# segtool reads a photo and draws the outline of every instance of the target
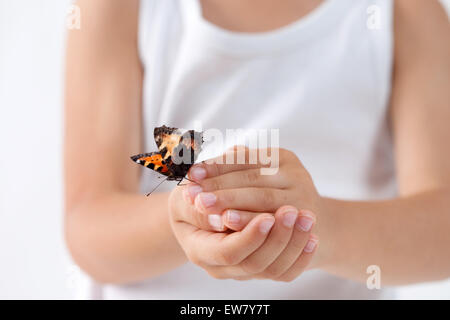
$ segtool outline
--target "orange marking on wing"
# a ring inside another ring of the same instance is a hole
[[[149,157],[145,157],[138,159],[141,161],[145,161],[145,166],[147,166],[152,163],[156,165],[160,165],[161,167],[163,159],[161,155],[160,154],[156,154],[154,155]]]
[[[149,157],[145,157],[138,159],[141,161],[145,161],[144,165],[147,167],[150,164],[154,164],[154,170],[156,171],[160,168],[158,167],[162,167],[162,168],[160,172],[164,173],[169,171],[169,169],[167,165],[162,163],[163,159],[162,156],[160,154],[156,154],[154,155]]]

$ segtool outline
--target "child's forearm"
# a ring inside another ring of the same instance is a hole
[[[172,233],[169,223],[167,202],[169,193],[153,194],[148,198],[138,194],[115,193],[101,198],[89,201],[79,205],[66,215],[66,237],[72,255],[77,263],[88,273],[99,282],[114,283],[123,283],[136,281],[159,275],[186,262],[186,257]]]
[[[407,284],[408,283],[443,279],[450,276],[450,190],[435,190],[407,197],[387,201],[371,202],[358,202],[323,199],[323,213],[318,216],[317,232],[321,240],[320,253],[314,263],[320,268],[337,275],[362,281],[366,281],[368,275],[365,270],[371,265],[376,265],[380,267],[382,284],[387,285]]]

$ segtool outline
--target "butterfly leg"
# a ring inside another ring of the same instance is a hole
[[[198,183],[194,181],[189,179],[189,178],[184,177],[184,179],[185,179],[193,183],[198,184]]]
[[[198,183],[194,181],[189,179],[189,178],[184,177],[180,179],[177,185],[177,186],[181,186],[186,185],[188,184],[182,184],[180,183],[184,180],[187,180],[198,185]]]

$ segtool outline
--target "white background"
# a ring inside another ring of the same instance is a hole
[[[62,84],[64,29],[67,6],[71,0],[0,0],[0,222],[0,298],[62,299],[74,297],[74,291],[71,287],[73,273],[72,264],[64,246],[62,230],[62,183],[61,179],[62,113]],[[410,286],[399,290],[399,298],[450,298],[450,280],[444,283]],[[444,0],[449,8],[450,0]]]

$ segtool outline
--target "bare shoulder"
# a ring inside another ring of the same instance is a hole
[[[444,8],[438,0],[395,0],[395,5],[394,24],[395,28],[394,35],[395,42],[394,71],[394,84],[399,88],[405,88],[408,86],[410,90],[413,82],[417,88],[434,87],[433,92],[428,92],[429,96],[441,97],[440,101],[445,101],[442,98],[448,90],[441,87],[448,83],[450,74],[450,24],[448,16]]]
[[[141,142],[141,122],[142,68],[139,58],[137,44],[137,23],[139,8],[139,0],[80,0],[76,2],[80,9],[80,29],[74,29],[69,32],[66,49],[65,82],[65,154],[66,198],[67,208],[78,205],[83,197],[89,198],[102,193],[107,187],[123,191],[123,185],[134,193],[139,184],[139,170],[132,167],[124,155],[132,154],[139,150]],[[96,162],[87,162],[96,153]]]
[[[438,0],[395,0],[395,13],[394,17],[395,33],[395,47],[393,85],[391,101],[391,120],[394,136],[399,187],[402,194],[412,194],[421,190],[442,185],[448,186],[450,182],[450,151],[447,146],[450,135],[448,123],[450,116],[450,109],[448,105],[450,98],[450,26],[447,14]]]
[[[449,21],[448,16],[443,6],[439,0],[395,0],[394,2],[396,18],[405,18],[410,21],[415,20],[417,26],[423,25],[434,26],[439,26],[448,28]]]
[[[140,0],[129,0],[125,1],[121,0],[78,0],[74,3],[80,7],[84,14],[93,17],[100,18],[100,22],[107,22],[108,18],[123,18],[115,21],[109,21],[113,24],[122,24],[122,22],[126,22],[130,16],[134,15],[139,8]]]
[[[91,35],[92,37],[87,39],[103,43],[118,41],[136,41],[137,29],[137,23],[139,8],[139,0],[94,0],[77,0],[76,5],[80,7],[81,19],[81,29],[70,32],[72,36],[76,37],[78,35],[85,37]]]
[[[427,57],[448,57],[450,48],[450,25],[447,13],[444,8],[438,0],[395,0],[395,14],[394,18],[395,24],[395,41],[396,57],[401,59],[412,60],[421,57],[422,60]]]
[[[84,70],[87,73],[82,76],[91,78],[103,75],[110,77],[110,67],[115,65],[115,70],[122,68],[129,70],[137,70],[139,66],[138,51],[138,30],[139,0],[79,0],[74,3],[80,8],[80,28],[69,30],[68,35],[66,55],[68,73],[73,76]]]

